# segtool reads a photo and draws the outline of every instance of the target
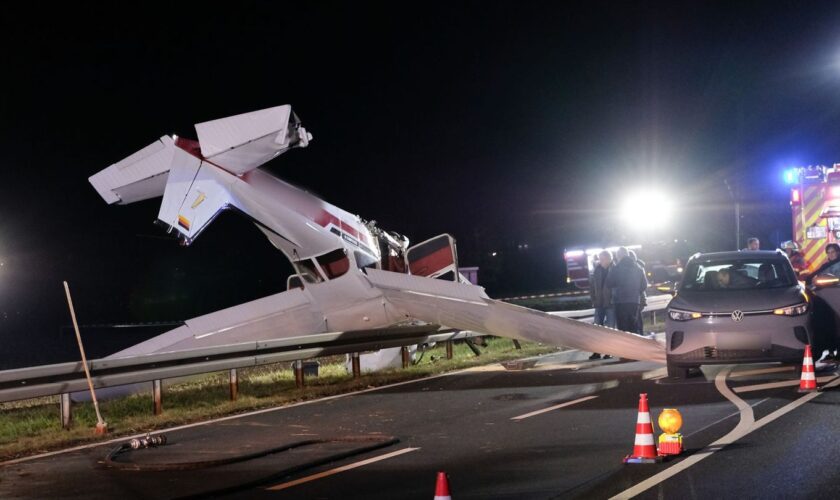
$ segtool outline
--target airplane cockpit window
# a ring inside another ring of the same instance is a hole
[[[309,259],[305,259],[293,262],[299,276],[307,283],[317,283],[323,281],[323,279],[315,266],[313,261]]]
[[[377,268],[378,261],[373,257],[358,250],[354,252],[354,256],[356,264],[359,269],[372,268]]]
[[[349,260],[344,249],[342,248],[317,257],[318,263],[328,279],[335,279],[345,274],[349,270],[350,264]]]

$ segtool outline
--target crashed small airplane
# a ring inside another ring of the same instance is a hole
[[[258,167],[292,149],[307,147],[312,138],[288,104],[194,125],[199,140],[165,136],[132,155],[88,178],[91,184],[108,204],[123,204],[163,196],[157,220],[189,246],[222,210],[235,210],[251,220],[294,266],[295,273],[287,279],[287,291],[188,320],[184,325],[112,355],[122,357],[331,332],[349,332],[382,328],[418,321],[458,329],[604,353],[630,359],[665,362],[665,352],[662,343],[630,333],[584,323],[489,299],[483,288],[469,283],[459,274],[455,242],[448,234],[441,235],[411,247],[406,237],[383,229],[281,180]]]

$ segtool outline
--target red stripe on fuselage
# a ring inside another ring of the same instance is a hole
[[[319,214],[314,218],[314,222],[325,228],[331,223],[338,228],[354,237],[361,242],[367,245],[371,245],[367,233],[358,230],[338,217],[321,208]],[[175,141],[175,145],[186,152],[196,157],[221,169],[227,171],[224,167],[210,161],[202,156],[199,141],[188,139],[181,137],[177,137]]]

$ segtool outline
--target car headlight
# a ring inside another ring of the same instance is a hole
[[[679,321],[686,321],[699,318],[703,315],[700,312],[682,311],[674,309],[669,309],[669,316],[672,320]]]
[[[806,313],[808,309],[808,304],[804,302],[799,304],[794,305],[783,308],[774,309],[773,314],[777,315],[794,316],[801,315]]]

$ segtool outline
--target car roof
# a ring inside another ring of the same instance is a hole
[[[782,258],[783,254],[777,251],[761,250],[755,251],[730,251],[722,252],[700,253],[696,254],[691,257],[691,260],[707,260],[718,261],[751,259],[768,260],[776,258]]]

